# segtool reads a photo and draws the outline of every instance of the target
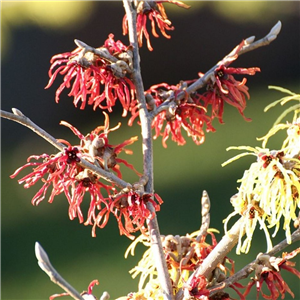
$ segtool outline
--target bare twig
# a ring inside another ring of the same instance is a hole
[[[246,39],[246,44],[239,50],[237,54],[240,55],[256,49],[260,47],[269,45],[271,42],[275,40],[280,32],[282,24],[279,20],[272,28],[270,32],[263,38],[259,40],[254,42],[255,37],[253,36]],[[215,69],[219,67],[223,62],[227,60],[235,54],[234,49],[214,66],[209,70],[200,78],[175,97],[177,101],[181,100],[185,98],[187,94],[193,93],[207,85],[208,81],[214,76]],[[164,103],[150,113],[152,119],[158,114],[163,111],[168,109],[172,102],[173,101],[165,101]]]
[[[153,147],[151,123],[151,119],[147,110],[146,101],[144,93],[144,88],[141,74],[136,25],[136,9],[131,0],[123,0],[125,11],[127,16],[128,24],[129,40],[132,47],[133,55],[133,68],[134,70],[131,76],[136,89],[137,101],[138,99],[140,107],[139,114],[140,118],[143,143],[143,161],[144,173],[149,179],[145,187],[145,191],[152,194],[154,189],[153,184]],[[159,228],[154,208],[152,204],[148,201],[148,207],[155,217],[148,220],[147,223],[150,236],[151,246],[162,291],[165,299],[172,300],[172,287],[165,259],[160,236]]]
[[[222,289],[223,289],[242,279],[246,278],[253,272],[254,268],[255,260],[248,264],[239,271],[234,274],[234,275],[230,277],[218,284],[210,288],[209,287],[210,292],[210,296],[212,296],[218,292]],[[266,254],[272,256],[273,256],[287,247],[291,245],[287,243],[289,242],[285,239],[275,246],[268,252],[264,254]],[[300,229],[298,229],[292,234],[291,238],[291,242],[294,243],[298,241],[300,241]]]
[[[64,151],[65,145],[59,142],[53,137],[33,122],[19,110],[14,108],[11,110],[15,113],[11,113],[4,111],[0,110],[0,117],[8,119],[14,121],[23,125],[27,127],[47,141],[52,145],[61,151]],[[78,165],[90,170],[94,173],[98,175],[109,182],[113,182],[118,186],[122,188],[129,187],[130,189],[131,184],[126,182],[118,177],[114,174],[104,170],[94,165],[83,159],[81,159]]]
[[[197,242],[200,242],[202,236],[206,234],[210,224],[210,200],[208,195],[206,191],[204,190],[202,194],[201,201],[201,209],[202,223],[200,228],[199,233],[196,239]],[[194,254],[194,248],[191,248],[187,254],[185,256],[184,260],[181,261],[181,266],[185,266]],[[182,299],[183,295],[183,293],[182,288],[176,295],[176,300]]]
[[[260,47],[269,45],[270,43],[276,39],[281,30],[282,25],[281,21],[278,21],[272,28],[268,34],[263,38],[259,40],[254,42],[255,36],[247,38],[246,41],[248,42],[238,53],[238,55],[241,55],[245,53],[256,49]]]
[[[38,264],[43,271],[49,276],[50,280],[59,286],[64,290],[73,298],[76,300],[84,300],[84,299],[77,290],[72,287],[56,270],[51,264],[47,254],[45,251],[37,241],[35,244],[35,254],[38,261]]]
[[[245,45],[238,53],[238,55],[254,50],[260,47],[265,46],[269,44],[274,40],[275,40],[280,31],[281,27],[281,23],[279,20],[277,23],[272,29],[265,37],[261,39],[256,42],[253,42],[253,36],[245,40],[247,41],[248,39],[248,45]],[[207,72],[205,73],[203,77],[200,78],[186,89],[185,91],[189,94],[194,92],[199,89],[205,86],[210,78],[210,77],[214,75],[214,70],[221,65],[221,61],[228,60],[226,59],[230,57],[234,54],[231,52],[223,59],[219,62]],[[182,93],[178,95],[177,99],[182,99],[186,96],[185,95],[182,91]]]

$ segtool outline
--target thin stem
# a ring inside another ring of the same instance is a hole
[[[46,252],[45,251],[37,241],[35,244],[35,251],[36,257],[38,261],[38,264],[43,271],[49,276],[50,280],[59,286],[69,294],[73,299],[78,300],[84,300],[84,299],[77,290],[70,285],[56,270],[52,265],[50,261]]]
[[[14,121],[23,125],[27,127],[47,141],[59,150],[64,152],[65,145],[59,142],[53,137],[33,122],[20,111],[18,109],[12,108],[14,113],[10,113],[5,111],[0,110],[0,117],[8,119]],[[122,188],[128,187],[129,189],[131,186],[131,184],[126,182],[118,177],[114,174],[97,167],[89,162],[83,159],[77,164],[91,171],[107,181],[115,183],[116,185]]]
[[[145,187],[145,191],[152,194],[154,190],[153,183],[153,145],[152,138],[151,119],[147,109],[142,78],[141,73],[139,59],[139,53],[137,37],[136,22],[136,9],[130,0],[123,0],[125,10],[127,17],[128,24],[129,40],[132,47],[133,55],[133,72],[131,76],[136,89],[137,100],[139,101],[140,109],[139,114],[141,125],[141,131],[143,143],[143,161],[144,173],[149,179]],[[149,202],[148,207],[154,217],[147,220],[147,222],[151,243],[151,247],[155,262],[159,280],[164,298],[170,300],[172,299],[172,287],[166,263],[160,236],[159,228],[155,212],[153,205]]]
[[[240,280],[248,277],[250,273],[252,273],[254,269],[255,260],[254,260],[232,276],[228,278],[220,283],[210,288],[210,297],[219,292],[220,290],[225,288]],[[273,256],[287,247],[291,245],[287,243],[287,239],[285,239],[271,249],[268,253],[264,253],[271,256]],[[300,229],[297,229],[291,236],[291,243],[296,243],[294,242],[300,241]]]

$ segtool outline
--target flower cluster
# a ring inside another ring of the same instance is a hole
[[[172,3],[184,8],[189,8],[189,6],[185,4],[180,1],[168,0],[164,0],[160,1],[139,1],[137,7],[137,21],[136,25],[137,27],[137,32],[139,47],[142,47],[143,41],[143,37],[145,37],[147,42],[147,46],[150,51],[154,50],[153,49],[150,42],[150,37],[147,28],[147,19],[149,19],[151,23],[152,35],[155,37],[159,37],[156,31],[155,24],[157,25],[163,36],[169,39],[171,36],[166,33],[166,30],[170,31],[174,29],[171,22],[168,18],[164,7],[162,3],[167,2]],[[123,33],[124,35],[128,34],[128,25],[127,14],[123,18]]]
[[[153,118],[152,127],[155,131],[154,140],[161,135],[163,146],[167,147],[166,142],[170,135],[178,145],[184,145],[186,141],[182,134],[182,129],[189,135],[198,146],[205,141],[205,132],[216,131],[212,125],[212,119],[217,118],[223,123],[224,102],[237,108],[241,115],[246,119],[243,112],[246,106],[246,99],[250,98],[246,84],[246,77],[239,81],[234,78],[234,74],[253,75],[261,70],[257,67],[251,68],[238,68],[228,67],[238,56],[239,51],[246,45],[243,40],[231,53],[218,63],[211,75],[206,80],[207,89],[202,95],[199,91],[192,93],[187,92],[188,85],[192,84],[203,77],[203,73],[199,73],[200,78],[187,81],[183,81],[176,85],[171,85],[163,83],[152,86],[145,93],[147,107]],[[132,52],[130,47],[125,46],[121,41],[114,41],[114,37],[111,33],[101,48],[93,48],[78,40],[74,40],[78,47],[74,51],[56,55],[52,57],[49,73],[50,80],[46,88],[51,86],[58,74],[64,75],[64,80],[56,92],[56,99],[58,103],[61,92],[66,88],[72,88],[68,95],[74,97],[75,107],[81,101],[80,109],[84,109],[87,103],[95,108],[106,109],[111,112],[118,99],[123,107],[123,117],[130,111],[132,116],[127,124],[131,125],[138,115],[140,107],[139,103],[140,99],[136,99],[135,88],[130,78],[132,71]],[[155,19],[164,34],[166,29],[162,24],[168,24],[162,3],[158,1],[140,1],[138,5],[138,28],[140,44],[144,33],[150,46],[149,36],[146,27],[146,21],[149,16],[153,28],[155,28]],[[127,33],[127,20],[125,15],[123,22],[124,32]],[[180,1],[168,1],[176,4],[185,7]]]
[[[288,242],[291,243],[291,236],[290,225],[291,221],[296,219],[296,210],[300,205],[300,182],[299,173],[295,172],[300,169],[300,162],[299,158],[289,158],[283,150],[277,151],[271,151],[265,149],[246,147],[237,147],[237,149],[245,149],[254,151],[245,154],[255,154],[257,157],[257,162],[251,164],[250,168],[244,172],[243,178],[239,180],[241,183],[238,193],[230,199],[235,211],[226,219],[225,227],[232,216],[238,214],[245,216],[244,221],[244,225],[247,237],[242,246],[241,241],[243,233],[241,229],[240,242],[236,250],[247,253],[250,247],[253,233],[257,223],[264,229],[268,243],[268,251],[272,246],[268,230],[264,222],[267,222],[269,228],[276,227],[273,236],[275,236],[280,227],[280,219],[284,219],[283,227],[285,231]]]
[[[294,299],[294,295],[289,287],[282,277],[280,273],[281,270],[285,270],[295,275],[300,279],[300,272],[294,268],[295,264],[294,262],[288,261],[300,253],[300,247],[289,253],[284,253],[282,258],[277,258],[269,255],[259,254],[254,265],[255,275],[254,279],[250,281],[243,295],[245,297],[248,295],[252,287],[256,284],[257,296],[257,300],[260,293],[265,299],[269,299],[276,300],[280,295],[282,300],[285,296],[286,292],[290,294]],[[263,284],[265,283],[270,293],[270,295],[265,294],[263,291]]]
[[[250,168],[244,172],[243,178],[238,181],[241,183],[237,194],[230,200],[235,210],[227,218],[225,224],[225,229],[230,218],[234,215],[239,214],[244,216],[244,230],[241,230],[239,243],[237,248],[237,252],[243,252],[247,253],[250,247],[253,233],[258,222],[265,232],[268,244],[268,251],[272,246],[271,241],[266,224],[267,222],[269,228],[275,227],[273,238],[279,230],[281,218],[283,221],[283,225],[288,243],[291,243],[291,222],[297,219],[297,211],[300,207],[300,133],[299,110],[294,113],[294,120],[292,123],[278,124],[273,127],[266,136],[260,139],[263,140],[263,148],[241,147],[230,147],[229,149],[247,150],[248,151],[234,157],[223,164],[224,165],[246,155],[256,155],[257,161],[251,164]],[[270,150],[265,147],[269,138],[281,129],[285,129],[288,134],[282,145],[280,150]],[[246,238],[244,242],[241,241],[245,230],[246,234]]]
[[[170,135],[175,142],[179,145],[184,145],[186,142],[182,134],[182,129],[186,131],[187,135],[192,137],[193,141],[198,145],[202,144],[205,139],[205,132],[216,131],[212,125],[213,119],[217,117],[221,124],[223,121],[224,104],[225,102],[237,108],[241,115],[246,119],[243,112],[246,106],[246,98],[250,98],[246,84],[246,77],[241,82],[234,79],[233,74],[244,74],[253,75],[261,69],[257,68],[237,68],[227,67],[227,65],[237,58],[237,54],[244,44],[244,40],[234,51],[231,57],[223,60],[216,68],[213,74],[207,82],[207,91],[203,94],[197,92],[188,94],[186,90],[189,84],[193,83],[197,80],[183,81],[176,85],[170,85],[166,83],[157,84],[151,87],[145,92],[148,110],[153,112],[154,117],[152,123],[152,127],[155,131],[154,140],[162,135],[162,145],[167,148],[166,142]],[[132,111],[132,116],[129,121],[130,126],[138,114],[138,105],[134,105]],[[204,74],[199,73],[200,77]]]
[[[78,172],[76,163],[80,161],[80,155],[78,147],[73,147],[69,144],[64,150],[55,155],[41,154],[43,155],[32,155],[27,160],[27,164],[17,169],[10,177],[13,178],[17,176],[23,169],[30,166],[34,167],[33,172],[32,172],[18,180],[19,184],[24,184],[24,188],[29,188],[40,180],[44,181],[44,184],[32,199],[32,204],[37,205],[44,199],[48,189],[52,184],[53,188],[49,200],[50,204],[53,201],[54,197],[64,192],[65,190],[65,186],[72,184],[72,180],[70,178],[74,177]],[[44,160],[41,162],[36,162],[40,159]],[[48,179],[43,179],[45,175]],[[33,159],[37,161],[32,162]]]
[[[38,205],[46,196],[47,191],[53,186],[48,202],[53,202],[55,196],[64,193],[69,203],[69,218],[72,220],[77,217],[80,223],[93,226],[92,235],[95,236],[96,227],[103,228],[107,223],[111,213],[116,217],[120,231],[120,234],[124,234],[130,238],[134,238],[130,233],[140,230],[145,231],[144,224],[147,218],[151,218],[153,214],[152,210],[148,207],[148,203],[152,203],[155,210],[159,210],[159,206],[162,202],[159,196],[155,194],[158,204],[152,199],[152,195],[141,192],[143,184],[137,184],[130,190],[118,193],[117,188],[114,184],[100,181],[102,176],[82,166],[81,162],[83,159],[96,167],[106,171],[113,171],[120,179],[122,176],[120,169],[120,164],[125,164],[125,166],[135,171],[138,175],[142,175],[134,169],[134,167],[125,160],[116,156],[123,151],[128,154],[133,153],[125,148],[137,140],[136,136],[117,145],[111,145],[108,140],[108,134],[113,131],[119,128],[120,124],[113,128],[109,128],[109,119],[106,113],[104,126],[99,126],[90,133],[85,136],[73,126],[66,122],[61,122],[61,124],[70,128],[73,132],[80,140],[80,144],[75,146],[64,140],[57,140],[66,146],[64,150],[54,155],[43,154],[38,156],[36,155],[28,157],[28,163],[16,170],[10,177],[15,178],[24,168],[33,167],[33,171],[17,181],[28,189],[40,180],[44,183],[32,200],[32,205]],[[87,214],[86,221],[81,209],[81,205],[84,200],[85,193],[90,194],[90,205]]]
[[[86,104],[92,105],[94,110],[97,108],[106,109],[111,112],[118,99],[123,107],[123,116],[125,116],[130,108],[132,100],[135,94],[135,89],[133,84],[126,74],[132,73],[132,53],[129,47],[125,46],[121,41],[114,41],[114,34],[110,34],[102,47],[96,48],[91,47],[78,40],[74,40],[78,47],[73,51],[56,55],[51,58],[51,66],[48,74],[50,78],[46,88],[48,88],[52,85],[58,74],[65,76],[63,82],[57,89],[55,99],[58,103],[62,91],[66,88],[72,88],[68,95],[74,97],[73,103],[76,107],[81,101],[80,109],[84,109]]]
[[[198,237],[199,231],[183,236],[174,235],[161,236],[164,253],[172,284],[174,296],[181,289],[183,290],[185,299],[196,298],[208,300],[209,291],[206,287],[210,284],[204,276],[195,276],[189,280],[190,275],[198,268],[213,249],[217,245],[217,241],[212,230],[208,230],[208,233]],[[159,284],[155,270],[155,263],[153,259],[151,249],[147,249],[137,266],[133,268],[130,272],[134,278],[140,274],[139,289],[139,293],[132,293],[127,296],[127,299],[149,299],[149,295],[156,299],[160,299]],[[215,277],[211,279],[212,281],[224,279],[227,272],[233,275],[234,263],[231,259],[225,258],[223,263],[219,264],[214,274]],[[138,242],[142,242],[145,246],[150,246],[149,239],[146,235],[141,235],[130,245],[125,254],[125,258],[130,253],[134,256],[134,250]],[[207,236],[211,236],[211,244],[207,240]],[[225,263],[229,263],[231,267],[226,266]]]
[[[218,118],[220,123],[223,123],[223,119],[224,105],[225,102],[238,109],[239,113],[248,121],[252,119],[250,119],[245,117],[243,112],[246,107],[246,100],[250,98],[248,91],[248,87],[245,85],[248,79],[244,78],[241,82],[235,79],[232,74],[244,74],[253,75],[261,69],[257,68],[227,68],[224,64],[215,69],[215,81],[210,82],[207,86],[207,90],[204,94],[199,96],[204,102],[206,106],[211,106],[211,118]],[[199,73],[200,77],[204,74]]]
[[[205,131],[214,131],[214,129],[211,125],[210,119],[206,114],[206,109],[199,104],[194,102],[187,94],[185,98],[181,100],[176,99],[180,92],[184,93],[184,89],[181,84],[174,86],[163,83],[161,84],[155,85],[145,92],[148,100],[148,109],[152,110],[166,105],[167,109],[161,112],[155,116],[152,122],[152,127],[155,131],[154,139],[158,138],[161,134],[162,138],[162,143],[164,147],[167,147],[166,142],[171,133],[172,140],[176,142],[179,145],[185,145],[185,140],[182,134],[182,128],[190,136],[197,145],[204,143]],[[131,124],[135,116],[134,112],[129,124]]]
[[[142,185],[140,189],[132,189],[130,190],[126,189],[122,191],[118,194],[111,197],[111,206],[114,208],[112,212],[115,216],[118,222],[120,234],[124,234],[133,240],[134,236],[130,234],[139,230],[145,234],[146,232],[145,223],[147,219],[152,219],[155,215],[154,211],[160,211],[160,206],[163,202],[157,193],[152,196],[152,195],[144,192]],[[151,212],[148,206],[150,202],[155,210]],[[154,201],[153,196],[157,200],[158,204]],[[124,219],[124,224],[123,226],[122,219]]]
[[[248,91],[248,87],[246,85],[247,79],[243,77],[242,81],[239,81],[234,78],[233,74],[250,75],[255,75],[256,72],[260,72],[260,68],[256,67],[248,68],[238,68],[228,67],[232,62],[238,58],[238,53],[246,43],[244,39],[230,54],[220,61],[214,71],[214,76],[211,77],[207,84],[207,91],[202,95],[198,95],[200,99],[204,102],[203,106],[207,108],[211,105],[211,117],[219,119],[220,123],[223,123],[224,102],[225,102],[232,106],[237,108],[239,112],[246,120],[251,120],[244,116],[243,112],[246,107],[246,100],[250,98]],[[199,73],[199,76],[201,77],[205,74]]]

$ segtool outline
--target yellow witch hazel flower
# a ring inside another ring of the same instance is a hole
[[[233,216],[238,214],[243,216],[243,223],[237,247],[237,253],[247,253],[250,249],[252,237],[258,222],[265,233],[267,241],[267,252],[272,248],[271,238],[267,228],[275,228],[272,238],[276,235],[280,227],[280,222],[283,218],[283,225],[288,243],[291,243],[291,222],[297,218],[296,213],[297,209],[300,208],[300,103],[300,95],[282,88],[272,86],[272,88],[288,94],[289,95],[273,103],[266,107],[265,111],[279,103],[282,105],[292,100],[296,100],[297,103],[283,112],[269,132],[264,137],[257,139],[262,141],[262,148],[244,146],[227,148],[247,151],[232,158],[221,165],[224,166],[237,159],[247,155],[253,155],[257,157],[257,161],[251,164],[250,168],[244,172],[243,177],[239,180],[240,184],[237,194],[232,197],[231,202],[234,208],[234,212],[229,215],[225,221],[225,231],[227,231],[227,226],[228,222]],[[269,138],[280,130],[286,130],[287,136],[279,150],[269,150],[266,146]],[[292,123],[287,122],[286,124],[280,123],[289,112],[295,112]],[[244,233],[247,237],[242,241]]]

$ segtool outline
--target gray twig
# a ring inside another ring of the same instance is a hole
[[[38,264],[41,269],[49,276],[50,280],[59,286],[64,290],[73,298],[76,300],[84,300],[84,299],[77,290],[70,285],[56,270],[51,264],[47,254],[40,244],[37,241],[35,244],[35,254],[38,261]]]

